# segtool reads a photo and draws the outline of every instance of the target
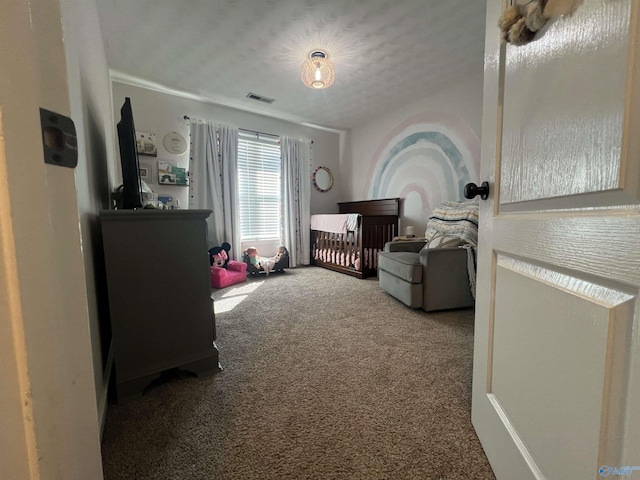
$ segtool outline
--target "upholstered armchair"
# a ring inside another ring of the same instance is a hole
[[[472,202],[446,202],[433,211],[428,223],[425,241],[399,241],[387,242],[378,259],[378,271],[379,285],[383,290],[412,308],[421,308],[428,311],[470,307],[474,305],[475,267],[475,245],[477,245],[477,204]]]
[[[210,268],[210,279],[212,288],[224,288],[231,285],[245,281],[247,277],[247,266],[244,262],[229,260],[226,268],[213,265]]]

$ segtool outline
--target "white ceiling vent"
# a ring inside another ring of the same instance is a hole
[[[270,104],[274,102],[276,100],[271,98],[266,97],[253,93],[249,92],[246,96],[248,98],[266,103]]]

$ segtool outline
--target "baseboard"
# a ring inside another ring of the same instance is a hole
[[[103,379],[102,391],[98,403],[98,412],[100,431],[100,437],[102,438],[106,417],[108,405],[109,391],[110,380],[113,369],[113,352],[112,343],[110,343]]]

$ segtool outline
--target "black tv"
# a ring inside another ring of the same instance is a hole
[[[123,182],[122,193],[122,209],[134,209],[142,207],[142,188],[139,170],[139,162],[136,141],[136,133],[130,99],[129,97],[125,97],[125,101],[121,108],[121,119],[117,126]]]

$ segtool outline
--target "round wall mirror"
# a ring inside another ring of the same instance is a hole
[[[313,174],[313,184],[316,189],[321,192],[327,192],[332,188],[333,184],[333,176],[331,170],[327,167],[321,166],[316,168]]]

